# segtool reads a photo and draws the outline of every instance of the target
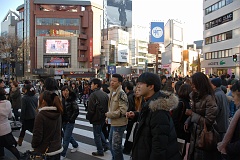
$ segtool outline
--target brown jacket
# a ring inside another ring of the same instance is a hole
[[[32,148],[36,151],[41,153],[45,153],[48,147],[47,154],[50,156],[58,154],[62,152],[61,137],[61,114],[57,111],[56,107],[50,106],[46,106],[41,108],[35,119],[35,122],[33,131],[32,142]]]
[[[111,88],[109,88],[110,92],[110,98],[108,103],[108,107],[109,111],[106,113],[106,117],[109,119],[110,119],[112,127],[113,126],[123,126],[128,124],[128,120],[125,115],[128,109],[128,99],[126,93],[122,90],[122,86],[121,85],[116,89],[116,93],[113,93],[113,89]]]
[[[206,95],[197,102],[193,104],[192,109],[193,113],[187,120],[188,125],[189,123],[191,135],[190,142],[189,152],[188,156],[188,160],[193,159],[198,159],[198,153],[194,152],[196,151],[195,148],[197,146],[198,138],[200,138],[196,135],[199,135],[203,128],[204,124],[204,118],[208,129],[209,128],[215,123],[217,114],[217,108],[218,110],[216,103],[215,98],[210,95]]]

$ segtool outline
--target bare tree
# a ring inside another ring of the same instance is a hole
[[[7,76],[8,74],[8,82],[10,79],[11,71],[12,69],[12,75],[13,77],[14,68],[12,68],[11,69],[10,64],[13,64],[18,63],[23,61],[22,49],[23,43],[22,45],[22,40],[20,39],[16,36],[11,35],[7,35],[5,36],[1,36],[0,39],[0,56],[2,60],[2,62],[8,65]],[[7,73],[2,73],[5,74]]]

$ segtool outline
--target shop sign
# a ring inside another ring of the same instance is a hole
[[[226,62],[222,60],[220,61],[220,65],[222,65],[226,64]]]
[[[211,62],[209,63],[207,64],[209,65],[218,65],[218,62]]]

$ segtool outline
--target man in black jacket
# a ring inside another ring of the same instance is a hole
[[[108,145],[106,141],[104,134],[103,136],[102,128],[105,122],[105,114],[108,110],[108,100],[109,98],[107,94],[101,90],[100,89],[102,84],[100,80],[96,78],[91,81],[91,90],[94,91],[90,94],[89,101],[88,111],[86,117],[93,126],[93,131],[95,144],[97,148],[97,152],[92,152],[92,155],[95,156],[104,156],[104,151],[107,151],[108,149]]]
[[[128,112],[126,117],[133,118],[138,118],[138,128],[135,135],[133,144],[132,153],[132,160],[154,160],[158,159],[165,160],[180,160],[181,158],[178,149],[177,137],[172,119],[169,112],[172,108],[177,106],[178,102],[178,98],[173,94],[169,93],[165,93],[159,92],[161,85],[161,83],[158,75],[148,72],[144,72],[138,79],[138,85],[139,92],[144,98],[145,102],[142,103],[142,108],[140,113],[136,112]]]

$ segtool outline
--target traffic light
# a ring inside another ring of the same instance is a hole
[[[237,62],[237,55],[235,55],[237,54],[233,55],[233,61],[236,62]]]

